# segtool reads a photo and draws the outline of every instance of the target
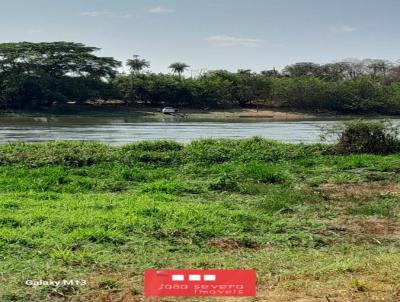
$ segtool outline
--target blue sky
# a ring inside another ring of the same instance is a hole
[[[100,55],[112,56],[124,61],[133,54],[138,54],[151,61],[151,70],[158,72],[166,72],[169,64],[175,61],[183,61],[191,65],[195,73],[201,69],[223,69],[234,70],[242,68],[260,71],[274,67],[281,68],[288,64],[301,61],[330,62],[346,58],[380,58],[392,60],[400,60],[400,0],[211,0],[8,0],[0,0],[0,42],[23,41],[58,41],[62,40],[80,42],[102,48]]]

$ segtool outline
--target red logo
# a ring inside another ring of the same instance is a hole
[[[145,296],[256,296],[256,270],[145,270]]]

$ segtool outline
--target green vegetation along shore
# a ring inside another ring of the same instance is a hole
[[[205,71],[188,76],[190,66],[182,62],[175,62],[170,65],[171,74],[156,73],[149,71],[150,62],[135,55],[125,63],[125,72],[122,72],[123,63],[111,57],[101,57],[96,55],[97,48],[78,43],[61,41],[36,43],[27,42],[11,43],[0,43],[0,108],[21,110],[38,109],[47,110],[67,103],[86,104],[106,100],[115,107],[128,106],[139,108],[172,106],[182,108],[207,110],[226,108],[282,108],[312,112],[329,111],[344,114],[375,114],[400,115],[400,67],[399,63],[379,59],[349,60],[325,64],[302,62],[289,65],[279,71],[275,69],[256,72],[249,70],[239,70],[235,72],[224,70]],[[269,64],[273,62],[260,62],[260,66]]]
[[[333,145],[297,145],[283,144],[258,138],[242,140],[202,140],[183,145],[172,142],[145,142],[116,147],[96,143],[56,142],[41,144],[9,144],[0,146],[0,301],[143,301],[143,270],[153,268],[249,268],[257,270],[258,297],[247,301],[398,301],[400,297],[400,175],[400,154],[377,155],[367,154],[338,154]],[[25,284],[25,280],[60,280],[64,279],[87,280],[86,286],[40,286],[35,288]],[[176,301],[173,297],[157,301]]]

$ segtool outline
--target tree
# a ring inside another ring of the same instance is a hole
[[[151,67],[150,66],[150,62],[144,59],[140,59],[138,55],[133,55],[133,59],[128,59],[127,61],[127,65],[130,69],[133,74],[138,74],[145,68]]]
[[[320,67],[320,72],[319,77],[322,79],[330,81],[341,81],[345,79],[346,79],[347,73],[348,68],[346,64],[342,62],[338,62],[336,63],[331,63],[325,64]]]
[[[60,102],[71,100],[82,101],[97,97],[110,88],[107,81],[116,75],[116,69],[121,63],[109,57],[99,57],[93,54],[99,48],[87,46],[81,43],[65,42],[43,42],[39,43],[21,42],[19,43],[6,43],[0,44],[0,102],[3,106],[20,108],[48,106],[55,101]]]
[[[228,82],[227,91],[223,93],[225,96],[229,95],[229,100],[230,105],[245,107],[252,104],[255,100],[257,102],[266,100],[270,97],[271,87],[271,83],[268,77],[261,74],[254,73],[250,70],[239,70],[235,73],[224,70],[218,70],[209,73],[209,76],[218,77],[227,84]]]
[[[261,71],[261,74],[265,76],[270,77],[274,76],[276,77],[280,76],[279,70],[278,72],[275,68],[276,67],[272,68],[274,69]]]
[[[367,74],[368,70],[368,68],[366,65],[364,60],[352,59],[347,59],[342,62],[340,62],[344,68],[347,75],[346,79],[355,79],[360,76]]]
[[[385,81],[388,73],[391,69],[393,65],[390,61],[384,60],[376,59],[374,60],[368,60],[367,63],[367,67],[369,68],[372,78],[375,79],[381,78]]]
[[[190,66],[185,63],[181,62],[177,62],[173,63],[167,68],[172,69],[173,72],[178,74],[179,78],[182,78],[182,74],[186,69],[190,67]]]
[[[299,62],[301,63],[297,63],[290,65],[286,66],[283,70],[283,74],[284,74],[291,77],[314,76],[318,76],[320,72],[320,65],[314,63],[308,62]]]

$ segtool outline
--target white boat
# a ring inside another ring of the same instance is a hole
[[[171,107],[165,107],[162,109],[162,113],[167,114],[173,113],[177,113],[178,111],[178,109]]]

